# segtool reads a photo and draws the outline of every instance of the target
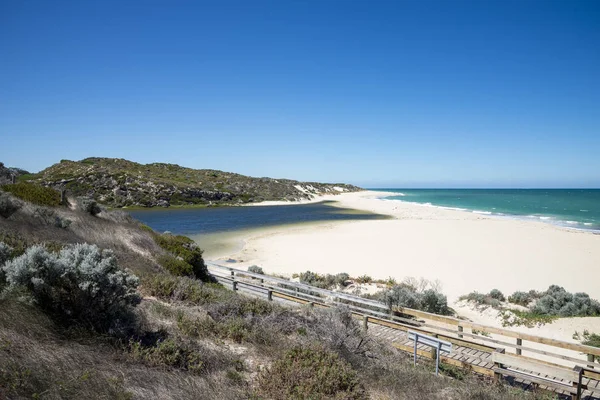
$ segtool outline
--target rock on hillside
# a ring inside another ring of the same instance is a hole
[[[69,193],[76,196],[91,196],[100,202],[113,207],[136,206],[150,207],[159,206],[203,204],[208,205],[230,205],[271,200],[295,201],[312,198],[316,195],[358,191],[362,189],[355,186],[344,184],[327,184],[311,182],[301,182],[287,179],[257,178],[215,170],[199,170],[182,167],[178,165],[161,163],[141,164],[122,159],[102,158],[88,158],[77,162],[64,160],[31,177],[30,181],[57,188],[66,188]]]
[[[25,175],[29,173],[28,172],[19,168],[15,168],[5,167],[1,161],[0,163],[0,185],[8,184],[12,183],[13,177],[14,175],[15,179],[21,175]]]

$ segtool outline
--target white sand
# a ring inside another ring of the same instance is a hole
[[[247,234],[243,251],[230,256],[242,261],[242,265],[260,265],[267,273],[290,274],[310,270],[321,273],[346,272],[355,277],[366,274],[376,279],[413,277],[439,280],[451,303],[459,297],[472,291],[487,292],[495,287],[506,294],[519,290],[546,290],[550,284],[557,284],[572,292],[586,291],[592,298],[600,298],[600,235],[557,227],[546,223],[492,217],[465,211],[451,210],[377,198],[382,195],[375,192],[360,192],[321,197],[318,200],[335,200],[339,206],[390,215],[394,219],[384,220],[329,222],[271,228]],[[589,321],[589,330],[600,332],[600,318],[566,319],[560,333],[552,326],[559,327],[558,322],[547,326],[550,331],[528,332],[572,341],[571,337],[576,328],[582,330]],[[498,325],[498,321],[471,313],[468,317],[481,323]]]

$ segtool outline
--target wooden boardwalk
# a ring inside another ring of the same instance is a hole
[[[440,362],[456,366],[495,379],[503,379],[512,385],[526,389],[539,389],[554,393],[561,398],[570,399],[600,400],[600,368],[590,353],[599,355],[598,350],[588,347],[496,328],[482,326],[453,318],[431,314],[416,310],[401,309],[401,314],[408,314],[421,320],[410,320],[400,317],[380,303],[350,295],[316,288],[303,284],[215,265],[215,267],[231,272],[225,274],[220,270],[211,269],[217,279],[228,287],[247,295],[267,298],[287,306],[309,305],[323,307],[342,305],[350,308],[354,316],[361,319],[369,334],[378,339],[387,341],[400,350],[413,354],[414,342],[409,340],[407,331],[412,330],[450,342],[453,346],[450,354],[440,353]],[[521,346],[522,340],[536,341],[543,344],[573,350],[585,350],[588,354],[586,361]],[[524,351],[554,356],[569,361],[576,361],[580,366],[572,370],[564,366],[520,355]],[[464,326],[483,331],[489,331],[518,339],[516,345],[462,331]],[[435,358],[435,350],[420,343],[417,347],[418,358],[431,360]],[[497,347],[498,344],[517,349],[517,354],[507,354],[504,347]],[[453,325],[457,331],[431,324],[435,322]],[[491,343],[481,344],[468,338]]]

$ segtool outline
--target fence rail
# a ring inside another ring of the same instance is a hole
[[[600,363],[595,359],[600,357],[600,348],[548,338],[480,324],[452,317],[433,314],[418,310],[398,307],[391,308],[384,303],[347,294],[314,287],[306,284],[266,275],[241,270],[212,262],[208,262],[209,269],[218,281],[236,290],[266,296],[270,301],[274,297],[297,303],[323,307],[343,305],[349,308],[353,315],[362,319],[365,327],[369,324],[373,324],[403,332],[414,331],[422,334],[431,335],[453,344],[486,353],[482,356],[474,356],[469,353],[469,358],[489,361],[489,367],[470,365],[474,371],[492,376],[507,376],[532,382],[542,388],[552,388],[556,391],[570,394],[575,398],[580,398],[583,390],[600,393]],[[569,367],[534,357],[522,356],[523,350],[535,356],[540,355],[576,364]],[[481,331],[516,340],[511,342],[476,334],[472,331]],[[456,360],[448,356],[443,356],[440,361],[456,365],[464,365],[463,361]],[[523,340],[547,346],[549,350],[523,346]],[[557,353],[556,348],[577,352],[579,357]],[[395,344],[396,347],[412,352],[412,347],[404,344]],[[497,345],[513,348],[517,354],[506,354],[505,349]],[[430,358],[430,351],[418,350],[419,355]],[[470,333],[464,329],[471,329]]]

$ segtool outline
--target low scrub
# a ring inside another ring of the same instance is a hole
[[[180,260],[188,264],[191,267],[187,268],[176,267],[176,270],[185,272],[178,275],[192,276],[203,281],[209,281],[210,277],[208,270],[202,256],[203,252],[193,240],[185,236],[168,234],[158,234],[154,233],[154,238],[157,244],[162,248]]]
[[[474,304],[478,307],[483,308],[491,307],[494,308],[499,309],[502,307],[502,303],[505,299],[504,295],[498,289],[494,289],[486,294],[481,293],[477,292],[472,292],[466,295],[460,296],[458,300],[465,300]]]
[[[530,292],[517,291],[508,297],[508,302],[522,306],[527,307],[534,301],[538,299],[543,296],[543,293],[532,290],[528,291]]]
[[[266,398],[283,399],[364,399],[368,398],[355,370],[347,363],[339,358],[336,354],[317,347],[294,347],[273,363],[271,367],[263,371],[258,377],[258,395]]]
[[[23,200],[37,205],[53,207],[59,206],[61,203],[61,196],[59,192],[51,188],[24,182],[21,182],[13,184],[3,185],[1,189]]]
[[[12,197],[8,194],[0,191],[0,215],[4,218],[8,218],[11,216],[22,207],[22,203]]]
[[[445,315],[453,315],[452,311],[448,306],[447,301],[447,297],[439,291],[439,285],[423,280],[417,285],[414,280],[405,280],[404,282],[393,286],[387,290],[371,296],[370,297],[385,303],[390,307],[402,307],[420,310],[436,314]]]
[[[95,216],[102,212],[102,210],[98,204],[95,200],[87,197],[79,197],[77,200],[78,205],[79,209],[93,216]]]
[[[204,371],[204,364],[202,355],[199,350],[189,343],[184,343],[170,338],[159,342],[152,346],[144,346],[141,341],[130,340],[128,350],[131,356],[135,360],[140,361],[152,366],[158,366],[177,369],[199,374]]]
[[[334,275],[330,274],[320,274],[314,273],[310,271],[308,271],[299,274],[299,278],[300,282],[313,286],[324,289],[333,289],[346,286],[349,276],[347,273],[339,273]]]
[[[584,345],[600,348],[600,334],[592,333],[585,329],[582,333],[576,331],[573,336],[573,339],[578,340]],[[595,360],[600,363],[600,356],[595,356]]]
[[[137,292],[138,278],[126,271],[119,269],[116,259],[112,252],[107,250],[102,251],[95,245],[79,244],[65,247],[57,254],[50,252],[43,246],[31,246],[24,254],[5,263],[3,269],[9,289],[24,288],[31,296],[34,302],[62,325],[71,326],[76,325],[98,331],[115,333],[122,329],[126,329],[132,321],[132,308],[140,302],[141,298]]]
[[[248,267],[248,272],[259,274],[263,274],[264,276],[264,272],[262,268],[258,266],[254,265]]]
[[[596,316],[600,315],[600,302],[591,298],[587,293],[577,293],[573,294],[568,292],[562,287],[553,284],[536,302],[531,311],[538,314],[564,317],[583,316]]]

